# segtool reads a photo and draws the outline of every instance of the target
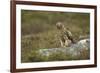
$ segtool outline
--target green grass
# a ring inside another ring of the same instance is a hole
[[[66,29],[68,27],[72,33],[75,39],[78,40],[80,35],[86,36],[84,35],[89,35],[90,31],[89,32],[90,28],[89,30],[90,24],[89,26],[90,22],[90,17],[89,13],[79,13],[63,12],[52,12],[36,11],[22,10],[21,13],[21,61],[24,62],[30,62],[34,60],[31,60],[35,57],[40,57],[36,55],[36,50],[41,49],[53,48],[60,47],[58,40],[56,37],[56,35],[58,32],[58,31],[55,24],[60,21],[61,22],[65,25]],[[51,58],[51,60],[57,60],[57,58],[52,55]],[[42,61],[46,61],[45,60],[44,58],[41,58],[41,62]],[[62,57],[61,53],[58,57]],[[40,60],[35,60],[36,62],[40,61]],[[63,60],[65,59],[60,59]]]

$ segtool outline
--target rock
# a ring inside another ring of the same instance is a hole
[[[43,61],[45,58],[45,61],[49,61],[53,60],[51,61],[56,60],[75,60],[79,59],[77,60],[85,59],[89,59],[89,51],[90,47],[89,43],[90,45],[90,40],[88,39],[85,39],[81,40],[78,42],[74,44],[73,45],[72,43],[70,47],[62,48],[55,48],[45,49],[41,49],[37,51],[38,58],[38,60],[41,56]]]

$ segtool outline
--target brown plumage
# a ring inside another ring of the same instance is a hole
[[[64,25],[60,22],[59,21],[56,25],[58,30],[59,30],[60,38],[61,45],[65,45],[65,46],[68,45],[67,46],[72,43],[75,43],[73,37],[72,33],[71,32],[68,28],[66,29]],[[66,43],[67,43],[67,44],[66,44]]]

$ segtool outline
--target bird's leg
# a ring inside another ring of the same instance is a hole
[[[61,47],[64,47],[64,44],[60,38],[60,41]]]

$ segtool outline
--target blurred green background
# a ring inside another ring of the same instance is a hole
[[[79,36],[86,36],[90,34],[90,14],[88,13],[83,13],[67,12],[60,12],[44,11],[37,11],[25,10],[21,10],[21,61],[24,62],[31,62],[30,57],[34,56],[35,50],[39,49],[43,49],[54,48],[60,47],[60,45],[57,38],[56,39],[56,35],[58,31],[56,27],[56,23],[58,22],[62,22],[65,26],[67,29],[68,27],[70,31],[71,31],[73,35],[75,40],[79,40]]]

